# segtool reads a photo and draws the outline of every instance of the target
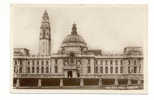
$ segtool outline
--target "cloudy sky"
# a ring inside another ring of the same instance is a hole
[[[127,46],[143,46],[145,42],[145,38],[147,33],[147,7],[143,5],[87,5],[75,5],[71,6],[65,5],[58,5],[60,6],[54,5],[18,5],[14,6],[11,6],[11,35],[12,43],[14,48],[28,48],[30,49],[32,53],[38,53],[39,41],[39,37],[41,21],[41,18],[45,9],[48,13],[50,18],[51,28],[52,48],[52,52],[56,52],[60,47],[63,40],[66,36],[66,35],[70,34],[73,22],[77,23],[78,34],[80,34],[88,44],[89,48],[94,49],[102,49],[102,51],[109,52],[122,52],[123,48]]]

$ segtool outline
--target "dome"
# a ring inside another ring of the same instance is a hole
[[[67,35],[64,39],[62,43],[62,47],[69,46],[69,47],[72,46],[77,46],[86,47],[86,44],[83,38],[78,34],[77,35],[77,31],[76,24],[73,24],[72,30],[71,34]]]
[[[76,35],[68,34],[70,35],[67,35],[63,42],[64,43],[73,43],[71,42],[78,43],[85,43],[83,38],[79,35],[78,34]]]

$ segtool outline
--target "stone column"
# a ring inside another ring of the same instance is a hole
[[[21,80],[17,79],[16,84],[16,88],[20,87],[20,81]]]
[[[80,80],[80,87],[83,87],[84,85],[84,81],[82,77]]]
[[[60,79],[60,87],[63,87],[63,79]]]
[[[127,85],[131,85],[131,79],[128,79],[128,81]]]
[[[99,79],[99,87],[102,87],[102,79]]]
[[[38,87],[41,87],[42,86],[41,81],[41,79],[38,79]]]
[[[114,83],[117,87],[119,84],[118,79],[116,77],[115,79],[115,83]]]

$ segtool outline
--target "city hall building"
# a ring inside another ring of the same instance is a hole
[[[121,54],[108,54],[103,52],[99,49],[89,49],[86,42],[80,35],[77,31],[77,26],[75,23],[72,25],[72,29],[71,33],[66,36],[63,41],[57,53],[51,54],[51,37],[52,37],[48,14],[46,10],[43,15],[40,29],[39,46],[39,53],[36,55],[31,55],[29,49],[25,48],[14,48],[13,55],[13,67],[14,71],[13,76],[13,88],[17,89],[24,88],[38,88],[42,89],[49,88],[60,88],[58,89],[65,88],[86,88],[91,89],[89,88],[108,89],[143,89],[144,78],[143,69],[143,52],[142,47],[125,47]]]

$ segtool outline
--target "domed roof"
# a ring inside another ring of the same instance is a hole
[[[64,46],[86,46],[86,44],[83,38],[78,34],[77,35],[77,31],[76,24],[73,24],[72,30],[71,34],[67,35],[66,38],[65,37],[62,44],[62,48]]]
[[[79,35],[77,35],[79,34],[75,35],[70,34],[66,36],[66,37],[63,41],[63,43],[69,43],[73,42],[80,43],[85,43],[83,38]]]

